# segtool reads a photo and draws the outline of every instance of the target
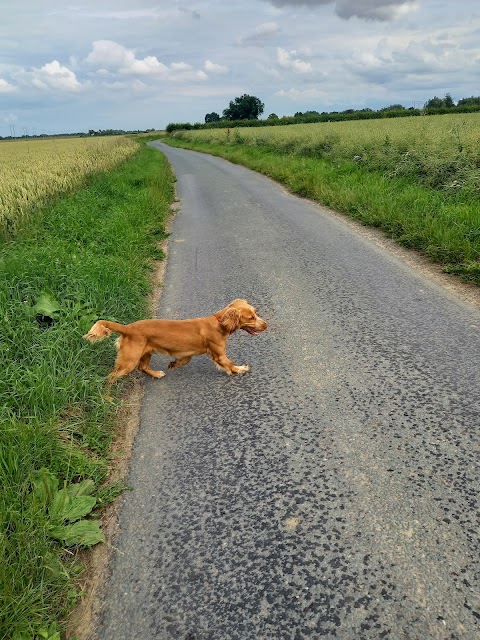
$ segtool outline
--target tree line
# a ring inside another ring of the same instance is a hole
[[[343,111],[319,112],[315,110],[311,110],[304,112],[297,112],[292,116],[284,116],[280,117],[274,113],[269,114],[267,118],[259,121],[259,117],[264,111],[264,105],[259,98],[245,94],[230,101],[229,106],[222,111],[222,116],[215,112],[206,113],[204,123],[169,123],[166,128],[167,132],[183,129],[192,129],[245,126],[269,126],[302,123],[308,123],[357,119],[370,119],[390,117],[401,117],[460,112],[480,111],[480,96],[459,99],[456,104],[448,92],[443,99],[435,96],[427,101],[422,108],[406,107],[400,104],[393,104],[377,110],[366,108],[358,110],[348,109]]]
[[[152,128],[151,129],[139,130],[126,130],[116,129],[96,130],[90,129],[88,133],[84,132],[68,133],[48,134],[46,133],[28,135],[28,132],[21,136],[14,136],[12,135],[4,137],[0,136],[0,140],[27,139],[66,137],[85,137],[100,136],[123,135],[149,133],[159,130]]]

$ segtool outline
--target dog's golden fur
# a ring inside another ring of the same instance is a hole
[[[257,316],[255,308],[243,299],[236,299],[224,308],[208,317],[183,320],[173,320],[161,319],[141,320],[128,325],[102,320],[96,322],[84,338],[92,342],[101,340],[113,333],[119,333],[120,337],[117,341],[118,353],[114,368],[107,378],[107,398],[111,387],[116,380],[128,374],[137,366],[140,370],[153,377],[160,378],[165,376],[164,371],[153,371],[149,366],[152,354],[158,352],[175,358],[168,365],[169,369],[185,366],[194,355],[209,354],[217,367],[229,375],[233,373],[242,374],[250,370],[246,365],[236,365],[226,356],[226,344],[228,336],[238,329],[242,329],[253,335],[263,331],[268,327],[267,323]]]

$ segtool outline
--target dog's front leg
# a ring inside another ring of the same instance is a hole
[[[238,374],[244,374],[250,370],[249,366],[245,365],[236,365],[224,354],[212,354],[212,359],[218,369],[223,370],[229,375],[233,373]]]

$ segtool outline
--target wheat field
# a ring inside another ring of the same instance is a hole
[[[35,208],[44,204],[57,194],[68,192],[77,187],[91,174],[109,170],[133,154],[138,148],[138,143],[126,136],[47,139],[4,141],[0,143],[0,235],[9,236],[16,231],[19,225]]]

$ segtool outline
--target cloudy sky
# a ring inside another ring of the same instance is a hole
[[[70,132],[110,128],[135,129],[164,128],[168,122],[203,121],[205,114],[214,111],[221,114],[232,99],[245,93],[259,97],[265,105],[264,118],[273,112],[280,116],[307,110],[327,111],[367,107],[375,109],[395,103],[413,106],[449,92],[454,99],[480,94],[480,3],[476,0],[243,0],[236,2],[221,0],[75,0],[0,0],[0,135]]]

